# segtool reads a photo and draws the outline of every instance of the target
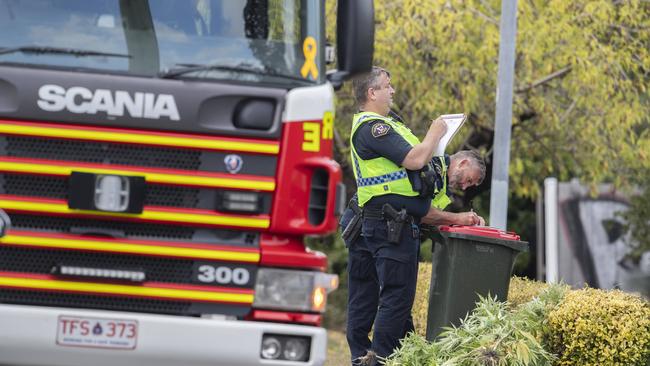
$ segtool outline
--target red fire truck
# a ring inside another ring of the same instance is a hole
[[[372,62],[373,17],[372,0],[339,0],[337,31],[338,70],[326,73],[325,9],[324,0],[13,0],[0,3],[0,204],[13,223],[0,240],[0,365],[323,365],[327,334],[320,324],[328,293],[337,287],[337,276],[326,274],[326,257],[303,246],[305,236],[332,233],[344,199],[340,168],[332,158],[334,88],[356,73],[368,70]]]

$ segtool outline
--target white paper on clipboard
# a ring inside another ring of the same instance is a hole
[[[443,156],[447,145],[455,135],[465,121],[467,117],[463,114],[448,114],[444,115],[441,115],[440,118],[444,119],[447,125],[447,131],[438,144],[437,148],[434,155],[437,156]]]

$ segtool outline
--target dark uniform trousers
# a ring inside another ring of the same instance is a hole
[[[354,243],[349,243],[348,272],[348,313],[347,338],[350,348],[352,361],[363,356],[371,349],[380,357],[388,357],[399,345],[399,341],[409,332],[414,330],[411,312],[415,295],[418,266],[418,259],[420,243],[417,225],[405,224],[399,244],[390,244],[387,239],[387,225],[385,220],[364,218],[362,228],[362,235]],[[351,214],[346,212],[341,219],[341,224],[344,228]],[[374,322],[374,331],[371,343],[368,336]]]

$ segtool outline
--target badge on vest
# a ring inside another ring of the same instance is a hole
[[[377,138],[385,135],[389,132],[390,128],[390,126],[384,123],[375,123],[372,127],[372,128],[371,132],[373,137]]]

